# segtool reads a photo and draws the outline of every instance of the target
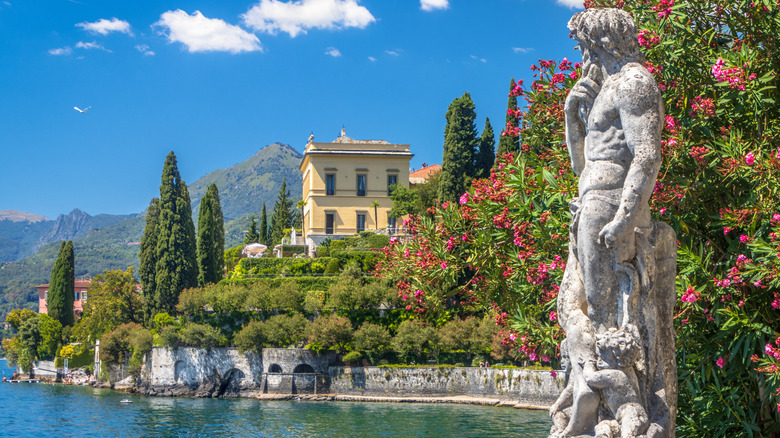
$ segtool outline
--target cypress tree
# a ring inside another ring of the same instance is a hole
[[[156,251],[158,236],[158,229],[160,201],[159,198],[153,198],[147,210],[143,235],[140,243],[139,266],[139,275],[143,289],[144,297],[143,305],[144,309],[144,319],[147,326],[151,324],[157,305],[155,299],[156,281],[155,283],[156,261]]]
[[[266,245],[268,244],[268,225],[266,209],[266,205],[264,202],[261,215],[259,237],[259,243]]]
[[[486,178],[490,176],[490,172],[495,160],[495,139],[494,132],[490,123],[489,118],[486,118],[485,126],[483,130],[479,143],[479,149],[475,159],[476,178]]]
[[[253,214],[250,220],[250,226],[247,232],[244,237],[244,244],[258,243],[260,239],[260,235],[258,234],[257,227],[257,223]]]
[[[475,175],[474,159],[475,155],[475,149],[478,143],[475,122],[476,115],[475,106],[468,92],[454,100],[450,105],[446,115],[447,123],[445,127],[445,141],[439,183],[439,202],[455,202],[466,191],[467,185]]]
[[[183,290],[197,285],[196,239],[189,196],[186,184],[180,177],[175,154],[171,151],[166,158],[161,179],[160,194],[160,203],[156,252],[155,281],[155,314],[161,312],[174,313],[179,293]]]
[[[506,136],[502,134],[500,137],[497,154],[499,156],[509,153],[517,154],[519,151],[519,138],[516,137]],[[517,126],[517,119],[514,114],[514,111],[517,107],[517,97],[512,95],[512,90],[517,86],[513,77],[510,82],[510,91],[508,101],[508,108],[506,118],[506,126]]]
[[[48,315],[62,324],[62,326],[72,326],[74,323],[74,315],[73,311],[75,272],[73,246],[72,241],[62,241],[57,259],[52,270],[47,300]]]
[[[291,211],[292,203],[290,199],[290,192],[287,190],[286,179],[283,180],[274,209],[271,223],[270,240],[270,244],[275,244],[280,243],[285,234],[283,229],[290,227],[291,221]]]
[[[199,209],[198,217],[197,246],[198,283],[201,287],[207,284],[216,282],[216,265],[215,254],[216,226],[211,195],[207,189],[206,194],[202,197]]]
[[[224,259],[225,233],[224,228],[224,218],[221,206],[221,202],[219,196],[219,190],[215,183],[212,183],[207,190],[207,194],[210,194],[211,198],[212,213],[214,217],[215,228],[214,255],[216,278],[216,282],[222,279],[224,272],[224,268],[225,264]]]

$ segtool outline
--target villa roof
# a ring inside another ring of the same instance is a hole
[[[430,165],[409,173],[410,178],[419,178],[428,179],[434,174],[441,170],[441,166],[436,164]]]

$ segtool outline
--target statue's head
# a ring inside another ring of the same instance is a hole
[[[575,39],[589,52],[605,51],[618,58],[625,58],[639,60],[641,56],[638,45],[636,24],[630,14],[620,9],[604,8],[590,8],[576,14],[569,20],[568,27]]]

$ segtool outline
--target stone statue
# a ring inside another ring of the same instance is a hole
[[[677,392],[673,314],[675,301],[676,237],[670,226],[650,219],[649,203],[661,162],[661,135],[664,113],[660,92],[654,78],[646,69],[638,49],[636,24],[628,13],[617,9],[588,9],[573,16],[568,26],[579,45],[583,58],[582,77],[571,90],[565,102],[566,138],[574,172],[579,175],[579,196],[571,201],[572,217],[568,262],[558,297],[559,321],[567,336],[560,353],[566,356],[566,387],[550,411],[554,423],[550,438],[589,436],[607,438],[665,438],[674,436]]]

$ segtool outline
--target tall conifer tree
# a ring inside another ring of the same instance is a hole
[[[486,178],[490,176],[490,172],[495,160],[495,137],[494,132],[490,123],[489,118],[486,118],[485,126],[483,130],[479,143],[479,149],[475,159],[476,178]]]
[[[74,305],[74,290],[75,274],[73,246],[72,241],[62,241],[57,259],[53,268],[47,298],[47,311],[49,316],[58,321],[64,326],[72,326],[74,322],[73,303]]]
[[[220,281],[223,277],[225,264],[224,259],[225,234],[224,227],[224,218],[221,206],[218,187],[214,182],[207,188],[207,194],[211,195],[212,212],[214,217],[215,227],[214,256],[216,267],[216,282]]]
[[[268,223],[266,209],[266,205],[264,202],[263,205],[260,222],[259,231],[259,243],[266,245],[268,245],[268,239],[269,235],[268,228]]]
[[[517,107],[517,97],[512,95],[511,94],[516,85],[516,83],[513,77],[510,82],[510,94],[508,101],[508,108],[506,118],[506,123],[500,137],[497,153],[498,157],[508,153],[512,153],[517,154],[519,151],[519,137],[506,136],[502,134],[506,128],[506,126],[517,126],[517,119],[514,114],[514,111]]]
[[[197,245],[198,283],[201,286],[216,282],[217,272],[216,274],[217,263],[215,259],[216,222],[213,211],[213,202],[211,197],[211,193],[207,190],[200,203],[198,216]]]
[[[286,179],[283,180],[278,196],[278,198],[275,204],[271,222],[270,243],[274,245],[280,243],[285,234],[283,229],[290,227],[291,223],[291,214],[292,202],[289,198],[290,194],[286,184]]]
[[[467,185],[475,175],[474,160],[476,148],[478,144],[475,122],[476,115],[475,106],[468,92],[454,100],[450,105],[446,114],[447,123],[445,127],[445,138],[443,155],[439,181],[439,202],[450,202],[457,201],[462,194],[467,190]]]
[[[244,237],[244,243],[247,244],[258,243],[260,239],[260,235],[258,234],[257,227],[257,223],[254,215],[251,215],[250,222],[249,230],[247,232]]]
[[[155,299],[156,284],[155,280],[156,274],[156,254],[158,235],[158,229],[160,202],[159,198],[154,197],[151,201],[146,214],[144,232],[140,243],[139,266],[139,273],[144,295],[144,319],[147,326],[151,324],[157,305]]]
[[[183,290],[197,285],[198,270],[196,259],[196,240],[189,196],[186,184],[180,177],[175,154],[171,151],[166,158],[161,179],[160,194],[160,207],[158,227],[158,237],[156,250],[155,295],[155,314],[162,312],[174,313],[179,294]]]

